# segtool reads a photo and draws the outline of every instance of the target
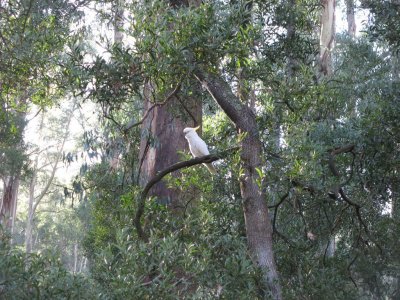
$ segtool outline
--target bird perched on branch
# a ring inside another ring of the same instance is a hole
[[[192,153],[193,157],[199,157],[203,156],[208,155],[210,154],[208,150],[207,144],[200,138],[196,131],[201,127],[199,126],[194,128],[188,127],[183,130],[184,135],[185,133],[185,138],[188,140],[190,152]],[[217,173],[215,167],[211,164],[213,163],[204,163],[204,164],[210,172],[210,173],[215,174]]]

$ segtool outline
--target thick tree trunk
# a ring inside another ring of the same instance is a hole
[[[179,151],[188,151],[188,145],[183,133],[184,127],[192,127],[201,125],[201,118],[202,114],[201,107],[201,103],[191,99],[186,103],[187,113],[184,119],[179,117],[173,110],[181,105],[175,96],[169,102],[162,106],[158,106],[152,109],[143,123],[140,150],[140,156],[139,175],[141,185],[145,185],[149,179],[155,176],[157,172],[164,169],[168,166],[180,161]],[[161,181],[152,188],[150,194],[156,197],[160,203],[169,204],[174,208],[180,207],[179,198],[179,190],[170,188],[163,182]],[[149,110],[154,104],[149,101],[145,101],[145,111]],[[178,177],[178,172],[173,175]]]
[[[139,173],[140,183],[143,187],[150,178],[154,177],[157,172],[164,169],[168,166],[180,161],[179,152],[189,150],[183,131],[184,127],[194,127],[202,124],[202,107],[201,102],[194,98],[185,99],[181,102],[175,96],[165,104],[154,108],[150,112],[143,123],[140,148],[139,161]],[[173,210],[179,210],[182,205],[179,190],[168,188],[165,182],[161,181],[151,189],[150,194],[156,197],[160,203],[169,204]],[[145,113],[153,106],[156,99],[152,99],[153,92],[150,82],[145,85],[145,102],[144,109]],[[200,1],[182,0],[165,0],[173,7],[177,9],[182,6],[194,5],[198,5]],[[184,113],[182,118],[182,113],[176,114],[177,107],[183,108]],[[179,176],[179,173],[173,173],[173,176]],[[170,29],[173,30],[173,22]]]
[[[258,175],[257,168],[261,169],[263,164],[262,159],[263,157],[262,148],[255,116],[251,109],[247,106],[241,103],[239,99],[233,94],[228,84],[221,78],[217,75],[206,72],[200,69],[196,69],[195,75],[236,126],[239,134],[245,134],[241,144],[241,158],[243,173],[240,179],[240,185],[243,202],[243,206],[248,244],[253,261],[262,270],[266,286],[274,299],[282,299],[281,289],[277,270],[273,253],[272,242],[272,228],[266,200],[266,195],[256,182],[261,180]]]
[[[333,48],[334,44],[335,30],[335,0],[321,0],[321,2],[323,9],[321,14],[321,18],[320,22],[321,26],[320,39],[320,73],[323,75],[327,75],[331,74],[332,70],[332,63],[331,52]]]

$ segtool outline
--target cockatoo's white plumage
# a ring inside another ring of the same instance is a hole
[[[188,127],[183,130],[186,139],[188,140],[190,152],[192,153],[193,157],[198,157],[202,156],[209,155],[209,153],[207,145],[199,136],[196,131],[199,127],[199,126],[195,128]],[[215,168],[214,167],[211,163],[203,163],[212,174],[216,174],[217,173]]]

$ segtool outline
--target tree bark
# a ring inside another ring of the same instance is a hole
[[[35,160],[35,168],[30,182],[29,191],[29,196],[28,213],[26,222],[25,237],[25,247],[26,253],[31,253],[32,251],[32,241],[33,221],[34,213],[33,211],[35,199],[34,195],[35,191],[35,188],[37,180],[37,173],[38,159],[38,155]]]
[[[114,43],[117,44],[121,44],[123,40],[123,31],[122,31],[124,23],[123,18],[124,10],[122,4],[122,0],[116,0],[113,4],[114,14]]]
[[[334,44],[335,32],[335,0],[320,0],[323,7],[320,23],[321,24],[320,41],[320,73],[325,76],[332,73],[332,63],[331,52],[333,48]]]
[[[247,106],[241,103],[239,99],[235,96],[227,83],[219,76],[197,68],[194,72],[195,77],[200,81],[210,94],[236,126],[238,133],[245,135],[241,142],[241,160],[243,173],[240,177],[240,186],[245,220],[247,240],[251,256],[254,262],[262,271],[265,284],[274,299],[282,299],[281,289],[277,270],[273,253],[272,242],[272,228],[266,201],[266,196],[263,190],[256,182],[261,180],[256,169],[261,169],[263,164],[262,160],[263,156],[262,148],[255,116],[251,109]]]
[[[74,244],[74,254],[73,269],[73,273],[76,274],[78,269],[77,270],[78,262],[78,244],[76,241]]]
[[[187,142],[183,134],[184,127],[193,127],[201,125],[201,103],[191,98],[188,104],[189,115],[184,118],[180,118],[173,113],[174,108],[181,105],[175,96],[168,102],[162,106],[155,107],[148,115],[143,124],[140,151],[140,170],[140,184],[143,185],[147,183],[149,179],[155,176],[157,172],[164,169],[180,160],[179,151],[188,151],[188,147]],[[156,197],[160,203],[169,204],[174,208],[181,206],[178,200],[179,190],[168,188],[165,183],[161,181],[152,188],[150,194]],[[145,111],[149,110],[154,104],[149,101],[145,101]],[[177,172],[173,176],[179,176]]]

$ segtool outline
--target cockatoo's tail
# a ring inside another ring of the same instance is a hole
[[[193,157],[198,157],[202,156],[209,155],[209,153],[208,148],[206,144],[199,136],[196,131],[201,127],[199,126],[194,128],[188,127],[183,130],[186,139],[188,140],[190,152],[192,153]],[[204,164],[211,173],[216,174],[216,170],[212,164],[210,163],[206,163]]]

